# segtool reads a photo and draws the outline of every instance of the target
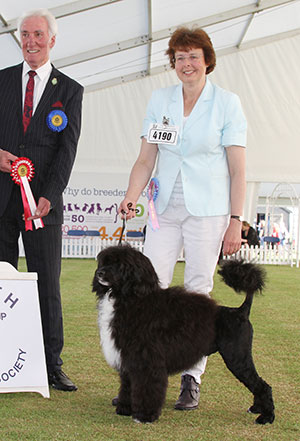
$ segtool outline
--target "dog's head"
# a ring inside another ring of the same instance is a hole
[[[111,290],[111,297],[126,298],[135,296],[140,297],[148,295],[156,291],[159,287],[157,275],[149,259],[137,250],[126,244],[121,246],[114,246],[106,248],[99,253],[97,257],[98,262],[98,266],[93,279],[93,291],[97,293],[99,299],[109,290]]]

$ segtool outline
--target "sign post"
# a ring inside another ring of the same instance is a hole
[[[37,273],[23,273],[19,272],[7,262],[0,262],[0,393],[19,392],[37,392],[46,398],[50,398],[47,375],[40,313],[37,284]]]

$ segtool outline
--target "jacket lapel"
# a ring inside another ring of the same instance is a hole
[[[188,130],[193,125],[207,112],[210,107],[210,102],[212,98],[213,94],[213,88],[211,82],[207,79],[206,78],[206,83],[199,98],[198,99],[193,109],[186,122],[185,129]]]
[[[183,121],[183,103],[182,84],[178,84],[175,88],[171,97],[170,102],[168,107],[168,111],[169,115],[165,115],[168,117],[170,114],[171,119],[170,124],[177,126],[179,126],[181,132]]]
[[[60,72],[52,66],[52,70],[48,81],[46,85],[43,93],[41,97],[35,112],[32,118],[33,121],[38,118],[40,114],[43,110],[46,105],[48,105],[48,107],[51,101],[51,97],[54,93],[56,89],[57,86],[58,88]],[[56,82],[52,80],[56,79]]]
[[[14,86],[12,87],[13,93],[13,98],[15,101],[15,106],[12,106],[17,114],[17,118],[23,131],[23,124],[22,120],[23,116],[22,99],[22,73],[23,63],[22,63],[18,65],[17,65],[15,70],[13,72],[12,85]]]
[[[210,80],[206,79],[206,83],[204,88],[191,113],[186,121],[184,129],[188,130],[209,110],[210,106],[210,102],[213,96],[213,87]],[[168,107],[168,111],[171,117],[173,125],[179,126],[179,135],[182,136],[183,126],[183,101],[182,84],[180,84],[175,88],[171,98],[170,103]]]

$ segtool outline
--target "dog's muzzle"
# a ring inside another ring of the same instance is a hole
[[[95,272],[97,273],[96,274],[97,280],[99,283],[100,284],[104,286],[110,286],[110,283],[104,279],[104,273],[105,275],[104,271],[100,270]]]
[[[108,282],[104,280],[100,277],[97,277],[97,279],[99,283],[100,284],[104,286],[110,286],[109,282]]]

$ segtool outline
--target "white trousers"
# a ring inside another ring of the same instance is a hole
[[[162,215],[158,215],[158,220],[160,228],[154,232],[148,222],[144,249],[144,253],[151,261],[158,275],[162,289],[168,287],[172,281],[174,268],[182,248],[184,246],[185,256],[185,262],[184,285],[187,289],[208,295],[212,291],[213,285],[213,278],[219,255],[223,238],[229,222],[229,215],[222,216],[202,217],[193,216],[186,210],[183,199],[172,198],[167,208]],[[198,383],[202,383],[200,377],[204,373],[207,360],[207,357],[203,357],[194,367],[182,374],[188,374],[193,376]]]

